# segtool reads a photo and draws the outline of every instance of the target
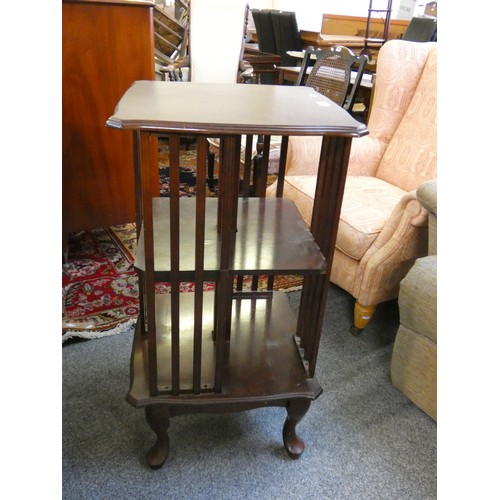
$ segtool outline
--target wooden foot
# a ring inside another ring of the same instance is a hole
[[[169,443],[168,430],[170,418],[170,413],[167,407],[163,406],[148,406],[145,411],[147,423],[157,436],[157,441],[148,452],[146,458],[148,465],[153,469],[158,469],[163,465],[167,458],[169,453]]]
[[[374,305],[363,306],[356,300],[354,311],[354,327],[350,329],[352,334],[356,336],[360,334],[367,325],[374,313],[376,306]]]
[[[288,415],[285,421],[283,429],[283,440],[286,451],[289,457],[293,459],[298,459],[304,450],[305,446],[303,441],[296,433],[296,426],[305,415],[309,409],[311,402],[308,400],[302,399],[300,400],[292,400],[287,407],[287,413]]]

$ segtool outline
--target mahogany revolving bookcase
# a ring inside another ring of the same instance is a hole
[[[285,407],[287,413],[283,430],[284,447],[289,456],[298,459],[305,447],[295,428],[323,389],[314,375],[351,142],[352,138],[368,134],[368,129],[327,98],[307,87],[179,82],[137,81],[124,93],[106,126],[132,133],[134,139],[138,246],[135,266],[139,276],[140,309],[131,358],[131,381],[127,401],[136,407],[145,408],[146,420],[158,438],[146,457],[151,468],[161,468],[169,453],[168,427],[170,418],[181,414],[236,412],[270,406]],[[305,224],[293,202],[282,197],[287,145],[289,135],[323,136],[311,226]],[[254,135],[264,136],[263,165],[268,159],[270,136],[282,136],[278,196],[265,198],[266,172],[253,172],[248,156],[243,169],[240,162],[242,136],[250,146]],[[197,138],[197,188],[195,197],[179,197],[179,147],[181,135]],[[153,197],[156,165],[153,148],[157,135],[168,136],[170,161],[170,197]],[[220,138],[219,196],[206,197],[207,139]],[[279,275],[303,275],[300,305],[296,318],[285,293],[273,291],[273,278]],[[252,276],[255,285],[249,290],[241,286],[243,276]],[[268,275],[267,288],[259,290],[257,276]],[[171,283],[171,293],[161,293],[160,282]],[[184,282],[193,283],[194,292],[180,292]]]

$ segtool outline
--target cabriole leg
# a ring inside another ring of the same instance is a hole
[[[161,467],[167,459],[169,452],[169,443],[168,430],[170,419],[170,414],[169,409],[165,406],[155,406],[146,407],[145,412],[147,423],[157,436],[157,441],[148,452],[146,458],[148,465],[153,469],[157,469]]]
[[[283,429],[283,439],[285,448],[288,455],[293,459],[298,459],[301,455],[305,447],[303,440],[296,434],[296,426],[305,415],[309,408],[311,403],[310,400],[301,399],[299,400],[291,400],[286,409],[288,415],[285,421]]]

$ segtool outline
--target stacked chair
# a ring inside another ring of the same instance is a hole
[[[256,30],[259,47],[259,50],[266,53],[275,54],[281,56],[281,65],[287,66],[296,64],[296,59],[287,53],[289,51],[298,51],[302,50],[302,43],[296,19],[295,12],[290,12],[271,9],[252,9],[252,14]],[[261,83],[270,84],[274,83],[274,75],[262,75],[261,79]]]

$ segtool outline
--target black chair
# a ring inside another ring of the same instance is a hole
[[[348,111],[352,112],[362,78],[368,59],[366,55],[357,55],[347,47],[338,46],[334,48],[318,49],[309,46],[305,51],[301,67],[295,85],[305,85],[313,88],[338,104]],[[316,61],[308,76],[308,68],[314,55]],[[358,71],[355,78],[351,85],[353,70]]]
[[[403,35],[402,40],[418,42],[424,42],[437,41],[437,19],[429,17],[428,18],[422,17],[413,17],[410,22]]]
[[[251,11],[255,26],[258,41],[259,51],[271,54],[278,54],[272,21],[271,16],[271,9],[252,9]],[[272,74],[265,74],[265,73],[260,76],[260,83],[265,84],[275,84],[275,76]]]
[[[281,59],[281,65],[288,66],[294,66],[297,59],[287,53],[289,51],[298,51],[302,50],[302,43],[296,19],[295,12],[282,11],[274,9],[252,9],[252,15],[253,17],[260,51],[269,53],[279,55]],[[270,75],[261,75],[261,83],[275,83],[274,78]]]
[[[271,9],[252,9],[251,11],[254,22],[260,51],[272,54],[278,54],[277,49],[272,20],[271,17]]]
[[[281,58],[281,64],[284,66],[292,66],[296,64],[296,58],[286,53],[289,51],[302,51],[302,43],[296,19],[295,12],[272,10],[271,13],[271,17],[276,45],[277,53]]]

